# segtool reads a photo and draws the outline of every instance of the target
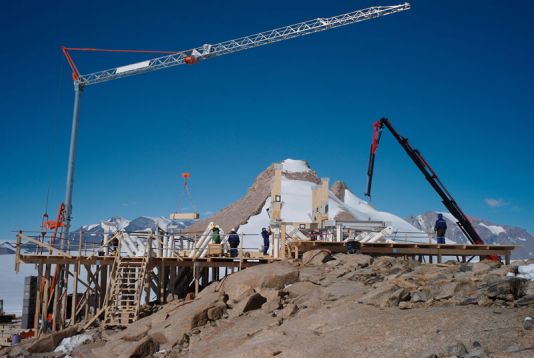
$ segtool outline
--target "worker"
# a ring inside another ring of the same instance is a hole
[[[435,223],[434,231],[436,232],[436,239],[438,244],[445,244],[445,234],[447,229],[447,225],[445,219],[443,218],[443,214],[439,213],[438,214],[438,218]]]
[[[221,242],[220,231],[219,227],[215,226],[212,230],[212,242],[216,244],[220,244]]]
[[[52,313],[48,313],[47,316],[45,323],[45,330],[47,331],[51,331],[52,329],[53,319],[53,315]]]
[[[270,240],[269,238],[271,234],[271,233],[270,229],[269,231],[264,227],[263,229],[262,227],[261,235],[263,239],[263,255],[267,255],[268,250],[270,245]]]
[[[237,257],[238,255],[238,248],[240,243],[240,239],[235,229],[232,229],[229,234],[228,239],[228,243],[230,247],[230,256],[233,257]]]

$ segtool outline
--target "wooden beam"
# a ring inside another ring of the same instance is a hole
[[[37,284],[36,291],[36,300],[35,304],[34,323],[34,331],[37,332],[39,327],[39,319],[41,307],[41,298],[43,293],[41,289],[43,282],[44,284],[43,277],[43,266],[44,265],[40,264],[38,265],[37,274],[38,274],[37,279],[36,286]]]
[[[71,303],[71,317],[70,324],[71,326],[75,324],[76,324],[76,308],[78,292],[78,287],[79,271],[80,267],[79,260],[74,266],[73,287],[73,291]]]
[[[50,251],[54,251],[58,253],[60,255],[68,258],[72,258],[72,256],[71,255],[53,247],[47,243],[41,242],[30,237],[20,234],[22,239],[23,238],[31,242],[32,242],[41,247],[46,248]]]

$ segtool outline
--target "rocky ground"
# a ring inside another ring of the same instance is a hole
[[[350,357],[534,357],[534,321],[526,318],[534,316],[534,282],[506,275],[517,270],[517,265],[503,266],[490,262],[467,264],[450,263],[439,265],[421,264],[417,262],[387,257],[372,258],[365,255],[335,254],[319,250],[306,253],[301,261],[276,263],[248,268],[206,288],[195,300],[170,302],[155,313],[138,321],[123,331],[93,330],[93,343],[81,345],[72,352],[72,357],[272,357],[324,357],[329,356]],[[10,356],[36,354],[40,349],[33,343],[11,351]]]

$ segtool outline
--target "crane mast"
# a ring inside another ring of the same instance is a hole
[[[69,52],[82,50],[95,51],[117,51],[88,48],[71,48],[63,47],[62,50],[71,68],[75,95],[67,174],[66,192],[64,205],[65,209],[65,237],[68,238],[72,214],[72,197],[76,154],[80,101],[83,90],[86,86],[153,71],[185,64],[193,64],[206,59],[233,53],[327,30],[408,10],[412,7],[409,3],[387,6],[376,6],[331,17],[315,19],[250,35],[236,39],[213,44],[205,44],[190,50],[170,52],[163,56],[127,65],[81,75]]]

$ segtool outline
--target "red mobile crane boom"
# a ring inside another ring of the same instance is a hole
[[[383,128],[386,127],[392,134],[408,155],[423,174],[425,178],[442,199],[442,202],[448,210],[457,220],[457,224],[467,238],[472,244],[483,245],[484,242],[476,231],[471,223],[452,196],[447,190],[436,173],[424,158],[419,151],[411,146],[407,138],[400,135],[393,127],[388,118],[383,118],[374,123],[374,130],[373,141],[371,147],[368,168],[368,178],[366,196],[371,198],[371,190],[374,167],[375,156],[381,137]]]

